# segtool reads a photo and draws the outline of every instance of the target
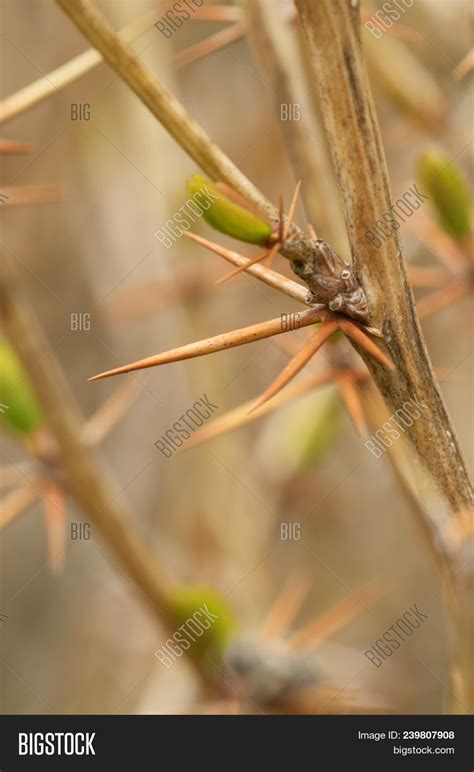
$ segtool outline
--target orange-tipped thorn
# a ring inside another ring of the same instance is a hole
[[[295,377],[324,343],[338,328],[338,321],[334,320],[325,320],[321,325],[314,333],[310,339],[293,358],[281,372],[252,408],[251,413],[273,397]]]
[[[199,429],[184,445],[177,453],[180,453],[231,431],[238,429],[275,411],[282,406],[319,387],[327,384],[334,380],[337,375],[337,369],[327,369],[305,379],[301,379],[293,383],[271,400],[252,412],[249,411],[255,404],[255,400],[251,400],[242,404]]]
[[[271,249],[250,259],[246,264],[240,266],[236,269],[225,275],[219,279],[215,282],[215,286],[218,286],[229,280],[234,278],[241,273],[246,271],[250,267],[255,264],[261,261],[268,256],[270,261],[273,256],[277,250],[279,246],[278,242],[273,245]]]
[[[260,636],[268,638],[278,638],[283,636],[290,628],[294,620],[301,609],[310,588],[310,583],[308,577],[299,574],[295,574],[290,576],[283,588],[268,611],[264,622],[260,629]]]
[[[281,316],[273,319],[214,336],[210,338],[195,342],[104,372],[91,377],[87,380],[92,381],[116,375],[197,357],[228,349],[287,332],[283,327]],[[299,326],[307,326],[320,321],[320,309],[313,308],[299,314]]]
[[[341,396],[357,432],[362,439],[366,439],[368,435],[367,427],[359,394],[352,377],[346,374],[342,374],[337,380],[337,384],[339,388]]]
[[[267,264],[270,268],[274,257],[280,246],[287,238],[293,219],[297,201],[302,181],[298,181],[295,187],[285,227],[283,224],[283,200],[281,195],[279,201],[279,221],[277,241],[273,245],[270,250],[256,256],[250,260],[245,264],[240,266],[235,270],[222,277],[215,282],[216,287],[234,278],[242,272],[247,270],[250,267],[268,257]]]
[[[43,480],[40,484],[42,489],[48,548],[48,555],[51,572],[54,575],[59,575],[62,571],[64,566],[66,537],[66,503],[63,489],[55,482],[48,480]]]
[[[285,226],[282,239],[284,241],[287,239],[293,220],[296,207],[297,201],[301,186],[301,179],[296,184],[295,188],[291,202],[287,220]]]
[[[292,649],[313,648],[329,638],[365,610],[369,609],[383,594],[383,590],[379,582],[372,580],[350,596],[345,598],[330,609],[311,622],[294,636],[289,644]]]
[[[393,370],[395,366],[393,362],[357,325],[347,319],[339,318],[338,323],[339,329],[345,333],[350,338],[363,348],[372,356],[389,369]]]

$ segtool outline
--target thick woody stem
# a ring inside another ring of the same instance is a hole
[[[445,501],[441,505],[426,489],[423,504],[416,509],[438,564],[442,566],[443,589],[452,582],[458,611],[453,614],[453,602],[448,603],[457,632],[457,671],[453,684],[458,700],[469,710],[473,710],[472,573],[468,562],[461,560],[473,538],[472,525],[466,525],[472,512],[473,492],[461,449],[434,375],[415,308],[412,291],[408,282],[406,265],[396,230],[377,246],[366,238],[372,227],[391,208],[391,197],[386,164],[374,107],[364,65],[360,37],[359,4],[357,0],[296,0],[315,74],[315,85],[320,101],[342,198],[346,223],[354,264],[361,280],[369,303],[370,323],[380,328],[384,336],[381,345],[394,361],[395,369],[382,368],[373,358],[364,357],[376,384],[391,411],[395,412],[411,400],[421,405],[420,417],[404,430],[418,459],[411,466],[434,483]]]
[[[426,406],[422,416],[407,430],[409,438],[420,460],[454,511],[472,507],[473,492],[464,460],[453,426],[434,376],[417,316],[397,230],[378,247],[369,241],[366,235],[377,220],[390,210],[391,200],[387,170],[374,107],[362,57],[358,3],[347,0],[320,0],[317,4],[306,0],[296,0],[315,72],[315,87],[318,92],[344,207],[344,212],[353,260],[369,302],[370,323],[384,332],[383,346],[396,365],[394,371],[382,367],[372,358],[364,357],[381,393],[394,412],[413,399]]]

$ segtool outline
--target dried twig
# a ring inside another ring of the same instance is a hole
[[[135,529],[132,516],[119,502],[117,496],[110,487],[94,453],[82,438],[83,423],[77,406],[61,368],[42,333],[38,320],[24,301],[16,270],[16,262],[5,252],[0,263],[0,318],[6,335],[14,346],[28,373],[44,412],[49,428],[54,436],[60,451],[58,461],[67,481],[68,488],[86,512],[108,547],[147,602],[158,619],[173,632],[175,623],[170,596],[173,586],[144,540]],[[209,678],[196,659],[190,657],[202,682],[209,683]]]

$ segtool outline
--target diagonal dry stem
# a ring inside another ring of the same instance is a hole
[[[77,80],[102,62],[102,56],[94,47],[85,51],[64,64],[3,100],[0,104],[0,124],[7,122],[47,99],[71,83]],[[136,19],[118,33],[124,41],[133,41],[154,24],[157,19],[157,11],[154,9]]]
[[[155,75],[138,60],[133,49],[120,39],[107,19],[91,0],[56,0],[57,4],[64,10],[89,41],[102,55],[104,59],[129,86],[189,156],[214,180],[224,180],[256,206],[260,214],[271,222],[277,220],[278,214],[275,206],[254,186],[217,145],[213,143],[205,131],[187,112],[181,104]]]

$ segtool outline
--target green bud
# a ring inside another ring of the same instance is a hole
[[[343,410],[337,389],[331,385],[306,394],[275,413],[267,424],[261,448],[264,464],[269,467],[268,471],[273,476],[283,479],[304,471],[319,462],[330,451],[337,439],[343,426]]]
[[[43,422],[42,412],[22,364],[13,350],[5,340],[0,340],[0,419],[7,428],[18,434],[28,435],[35,431]]]
[[[222,658],[225,648],[236,625],[233,612],[223,597],[212,589],[204,586],[185,586],[174,591],[171,598],[171,604],[177,630],[182,626],[181,634],[191,645],[189,651],[191,655],[204,662],[209,658],[216,662]]]
[[[470,234],[472,227],[472,198],[466,180],[459,169],[449,157],[434,149],[424,152],[419,160],[417,172],[419,180],[424,192],[428,195],[436,211],[439,222],[443,229],[455,238],[462,239]]]
[[[293,427],[289,430],[293,435],[293,441],[297,444],[300,468],[307,468],[315,464],[325,456],[326,452],[330,450],[342,428],[342,407],[337,393],[333,387],[326,390],[322,390],[314,393],[306,405],[302,405]]]
[[[200,210],[205,221],[215,229],[241,241],[265,246],[272,231],[272,227],[266,222],[260,219],[243,207],[233,202],[216,188],[210,180],[196,174],[191,179],[188,184],[188,193]]]

